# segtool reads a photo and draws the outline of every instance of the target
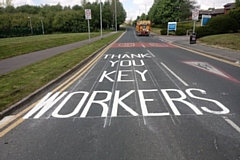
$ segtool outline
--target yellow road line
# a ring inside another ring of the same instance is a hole
[[[34,106],[39,102],[35,102],[35,103],[31,105],[17,114],[18,115],[14,116],[15,117],[11,119],[5,123],[1,125],[0,124],[0,129],[1,129],[10,123],[18,118],[22,115],[29,111],[32,107],[33,109],[33,105]]]
[[[0,139],[2,137],[14,128],[24,121],[24,120],[25,119],[21,118],[19,119],[14,123],[1,132],[0,133]]]
[[[124,33],[107,47],[104,49],[95,57],[85,66],[81,69],[75,74],[66,81],[59,86],[53,90],[51,91],[54,92],[55,92],[59,90],[61,92],[63,91],[71,85],[88,70],[93,66],[95,62],[101,58],[104,53],[106,53],[106,52],[111,46],[113,44],[121,38],[126,32],[124,32]],[[25,109],[19,113],[13,118],[8,121],[2,125],[1,124],[0,129],[4,127],[15,120],[18,119],[17,121],[12,124],[2,131],[0,133],[0,138],[2,137],[17,126],[22,123],[25,119],[21,118],[18,118],[27,112],[35,106],[39,101],[38,101],[36,102]],[[68,85],[65,84],[69,83],[68,84]]]
[[[230,61],[219,58],[214,56],[203,53],[199,51],[197,51],[187,48],[173,44],[170,45],[172,45],[178,48],[179,48],[192,52],[206,57],[216,60],[226,63],[232,65],[239,67],[240,67],[240,65],[233,63],[235,62],[230,62]]]

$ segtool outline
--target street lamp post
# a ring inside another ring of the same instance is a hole
[[[43,22],[43,18],[40,18],[42,28],[42,32],[44,35],[44,27]]]
[[[118,0],[115,0],[115,27],[117,33],[117,14],[116,1]]]
[[[101,34],[101,40],[103,38],[102,35],[102,9],[101,0],[100,1],[100,28],[101,32],[100,30]]]
[[[145,5],[145,21],[146,19],[146,3]]]
[[[31,17],[28,17],[30,21],[31,34],[33,35],[33,30],[32,26]]]

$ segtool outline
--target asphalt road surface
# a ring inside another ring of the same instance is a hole
[[[185,160],[240,160],[240,68],[236,66],[181,49],[153,37],[138,37],[130,27],[127,32],[117,41],[82,75],[76,76],[68,81],[59,90],[51,91],[30,110],[16,121],[12,123],[13,127],[0,137],[0,159],[15,160],[66,160]]]

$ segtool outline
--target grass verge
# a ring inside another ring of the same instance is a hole
[[[232,34],[225,34],[213,35],[200,38],[199,41],[208,45],[212,45],[218,47],[227,48],[235,50],[239,50],[240,52],[240,33],[234,33]]]
[[[151,32],[161,35],[160,34],[161,29],[159,28],[152,27],[151,30]]]
[[[45,85],[76,65],[85,59],[94,52],[106,44],[115,39],[119,37],[123,32],[119,32],[101,40],[92,43],[77,49],[57,55],[48,59],[39,62],[25,67],[14,71],[4,75],[0,75],[0,89],[1,87],[0,96],[0,111],[2,111],[25,97],[31,93]]]
[[[71,43],[80,41],[88,39],[88,33],[72,33],[70,34],[61,34],[43,35],[24,37],[8,38],[0,39],[0,59],[4,59],[24,54],[32,52],[46,49]],[[93,32],[92,34],[91,32],[91,37],[95,37],[100,35],[100,33]],[[103,32],[105,33],[109,33],[110,31],[108,32]]]

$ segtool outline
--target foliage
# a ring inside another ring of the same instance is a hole
[[[161,32],[161,35],[167,35],[167,29],[163,29],[159,32]]]
[[[70,6],[61,6],[60,3],[56,5],[45,5],[37,6],[25,5],[19,6],[15,8],[14,6],[0,7],[0,37],[10,37],[22,35],[22,36],[26,36],[31,34],[31,29],[30,20],[31,22],[34,35],[42,33],[42,27],[41,18],[43,23],[45,33],[48,34],[56,32],[62,32],[64,33],[69,32],[73,33],[78,32],[86,32],[88,27],[85,18],[85,9],[91,9],[92,17],[90,21],[91,31],[98,31],[100,28],[100,5],[99,1],[91,3],[85,0],[81,0],[82,6],[76,5],[71,8]],[[115,26],[115,4],[109,1],[105,1],[102,5],[102,22],[103,30],[108,29]],[[117,28],[124,22],[126,17],[126,13],[121,2],[118,0],[116,0],[117,12]]]
[[[240,25],[240,7],[233,10],[230,10],[229,15],[231,17],[237,20]],[[240,4],[240,1],[239,2]]]
[[[235,0],[235,4],[236,8],[240,8],[240,1],[239,0]]]
[[[180,21],[188,19],[191,14],[191,9],[196,8],[193,6],[197,3],[195,1],[191,0],[186,0],[182,1],[176,0],[167,0],[161,1],[163,0],[157,0],[159,1],[155,1],[153,5],[150,9],[148,13],[148,16],[151,21],[156,24],[166,24],[167,22],[176,21]]]
[[[176,33],[176,35],[186,35],[186,31],[188,31],[184,28],[177,28]]]
[[[233,18],[228,15],[223,15],[214,17],[212,19],[211,18],[207,24],[211,29],[214,29],[216,34],[220,34],[234,32],[234,33],[237,32],[237,31],[240,27],[236,19]]]
[[[200,27],[196,27],[195,31],[197,35],[197,38],[200,38],[205,36],[212,35],[216,34],[215,30],[212,28],[208,26],[204,26]]]

